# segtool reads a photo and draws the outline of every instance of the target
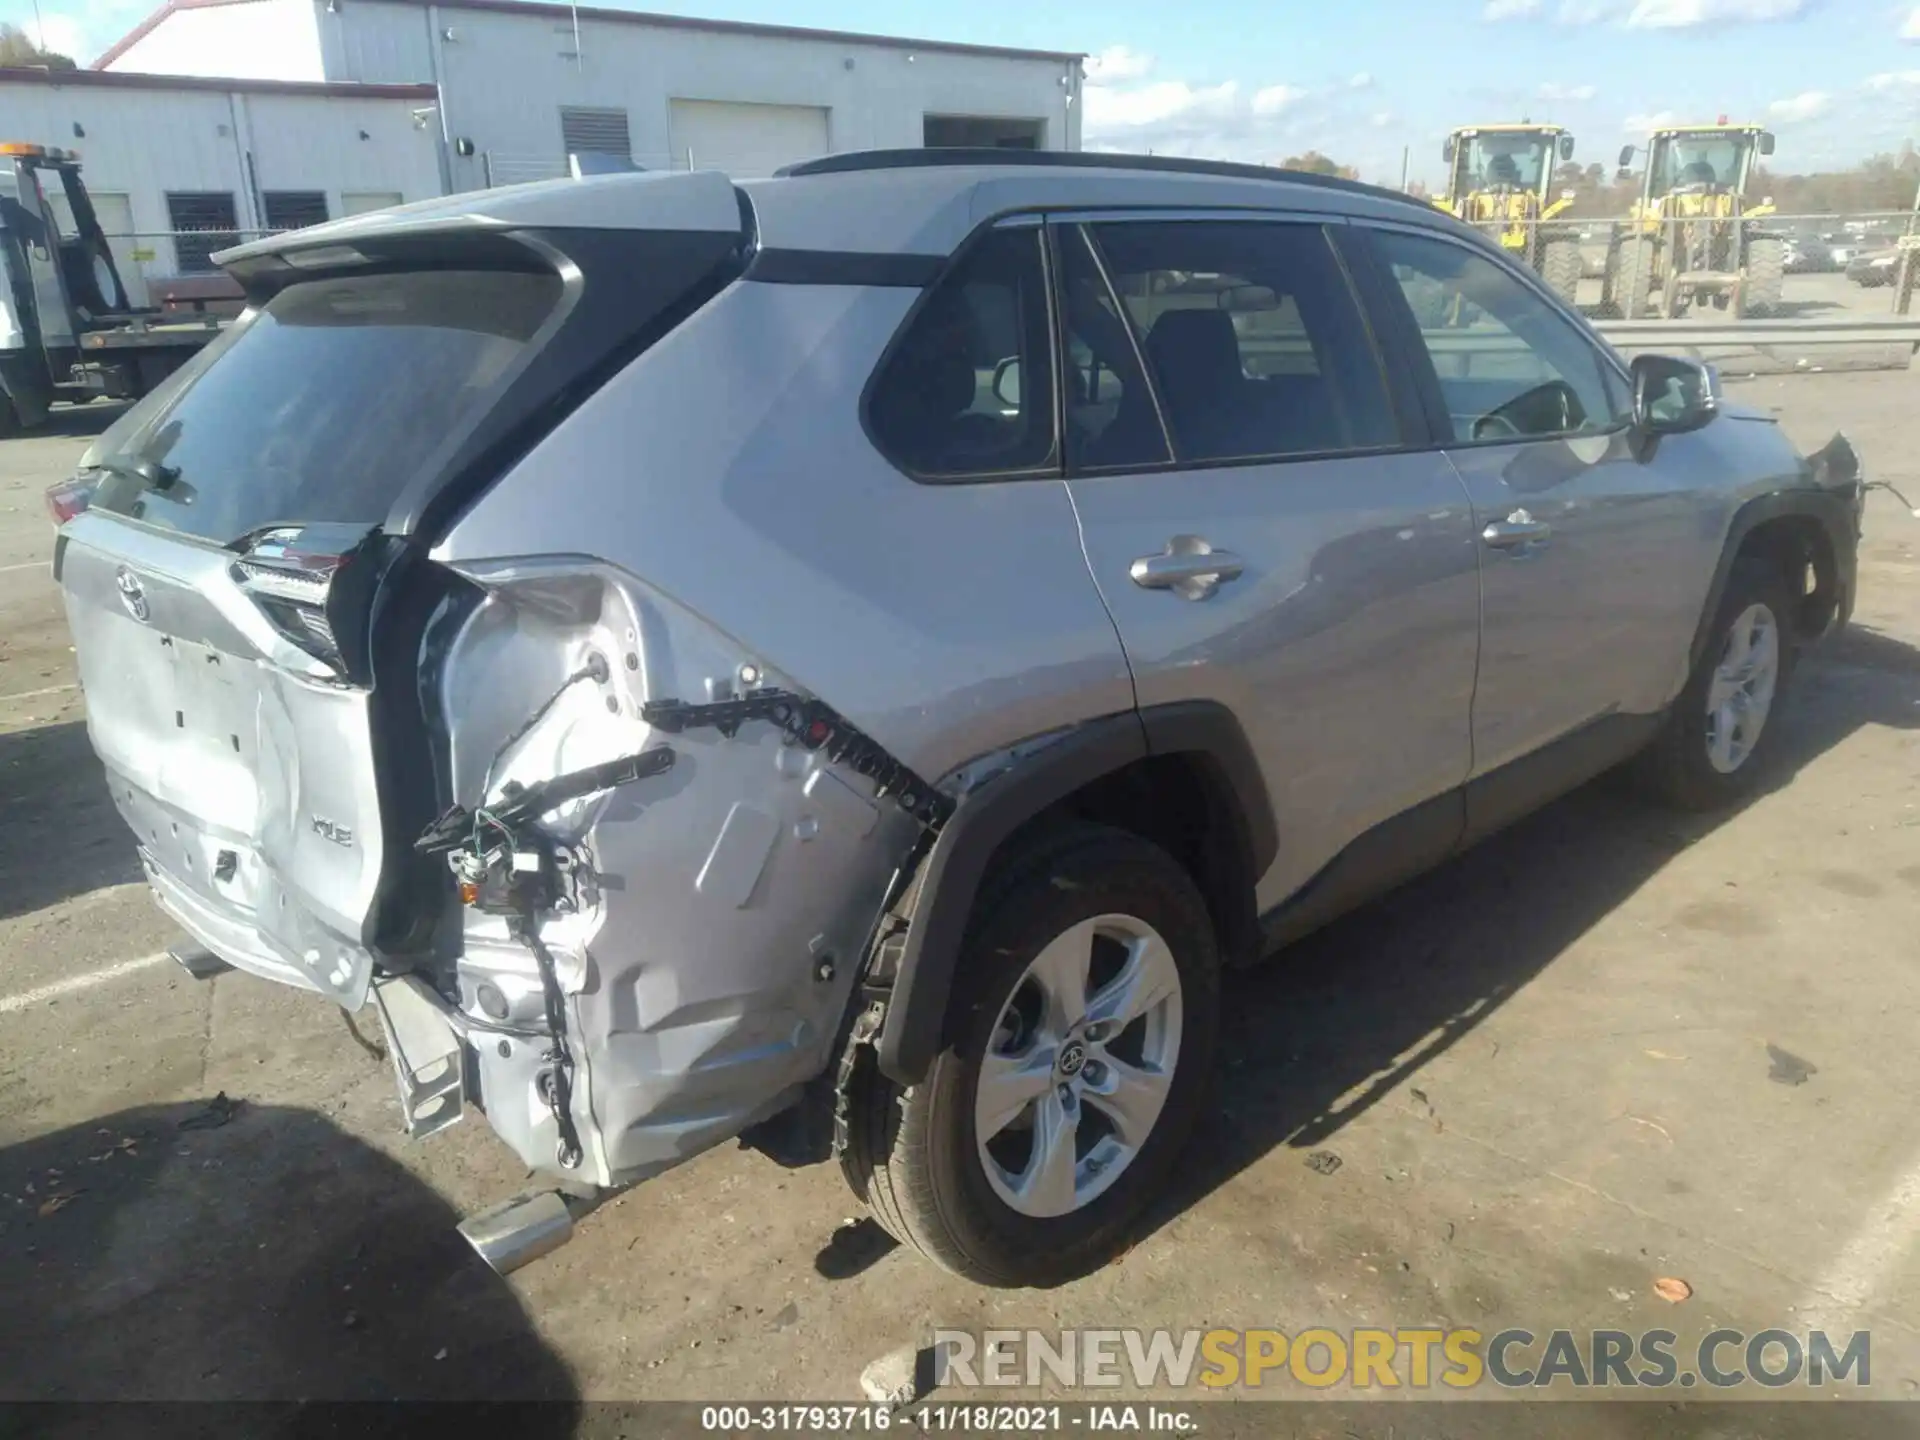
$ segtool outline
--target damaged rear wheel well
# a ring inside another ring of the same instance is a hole
[[[1150,755],[1095,779],[1034,818],[1004,849],[1012,854],[1036,831],[1079,821],[1126,831],[1162,848],[1188,872],[1206,900],[1224,963],[1244,963],[1257,957],[1253,862],[1236,821],[1238,803],[1220,766],[1205,752]]]
[[[1162,847],[1187,869],[1207,900],[1222,958],[1238,960],[1258,954],[1253,886],[1277,853],[1277,833],[1264,776],[1236,716],[1216,702],[1188,701],[1119,713],[1082,723],[1019,756],[962,794],[926,857],[891,982],[878,1044],[881,1071],[901,1085],[914,1085],[926,1074],[943,1043],[961,944],[991,873],[1006,866],[1040,828],[1087,821],[1126,831]]]

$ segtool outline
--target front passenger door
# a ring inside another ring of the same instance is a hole
[[[1398,327],[1428,397],[1433,422],[1472,499],[1482,575],[1482,644],[1473,707],[1473,770],[1478,777],[1566,738],[1578,749],[1597,742],[1579,731],[1616,716],[1651,716],[1663,707],[1680,681],[1697,611],[1698,533],[1718,521],[1702,488],[1690,484],[1673,457],[1637,446],[1630,432],[1630,400],[1625,377],[1592,338],[1532,286],[1476,247],[1446,236],[1382,228],[1365,230],[1387,275],[1388,328]]]

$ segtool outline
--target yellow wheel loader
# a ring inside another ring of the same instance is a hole
[[[1696,305],[1711,305],[1737,317],[1776,315],[1780,309],[1786,257],[1786,238],[1754,223],[1775,211],[1770,198],[1751,204],[1746,198],[1756,158],[1774,153],[1774,135],[1755,125],[1729,125],[1723,116],[1717,124],[1656,130],[1644,148],[1645,164],[1641,192],[1624,225],[1616,227],[1609,245],[1602,312],[1626,318],[1677,317]],[[1628,180],[1637,147],[1628,145],[1620,153],[1619,178]]]
[[[1446,195],[1435,199],[1436,206],[1487,231],[1502,247],[1540,273],[1549,287],[1571,306],[1582,274],[1582,259],[1577,237],[1568,227],[1549,224],[1572,204],[1572,191],[1550,198],[1555,167],[1573,157],[1574,135],[1557,126],[1525,122],[1456,128],[1442,149],[1449,176]]]

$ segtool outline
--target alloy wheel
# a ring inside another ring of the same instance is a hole
[[[1080,1210],[1106,1191],[1140,1152],[1164,1108],[1179,1054],[1183,1011],[1180,977],[1172,952],[1154,928],[1136,917],[1109,913],[1077,923],[1045,946],[1022,974],[1002,1008],[980,1067],[975,1092],[975,1129],[978,1157],[996,1194],[1015,1211],[1034,1218],[1054,1218]]]
[[[1778,622],[1770,607],[1756,602],[1739,613],[1729,628],[1724,649],[1706,693],[1706,741],[1708,761],[1721,775],[1736,772],[1752,753],[1767,720],[1778,685],[1781,649]]]

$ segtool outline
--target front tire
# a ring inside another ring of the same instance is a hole
[[[963,1278],[994,1286],[1053,1285],[1090,1272],[1122,1249],[1143,1210],[1162,1189],[1207,1091],[1218,1024],[1218,965],[1215,939],[1206,904],[1186,871],[1159,847],[1126,832],[1075,825],[1025,848],[983,885],[961,953],[944,1048],[921,1083],[903,1090],[868,1067],[849,1130],[847,1174],[888,1232]]]
[[[1753,558],[1735,561],[1704,651],[1656,737],[1638,763],[1642,778],[1658,798],[1687,810],[1711,810],[1730,804],[1751,793],[1777,730],[1777,715],[1798,655],[1797,596],[1782,568]]]

